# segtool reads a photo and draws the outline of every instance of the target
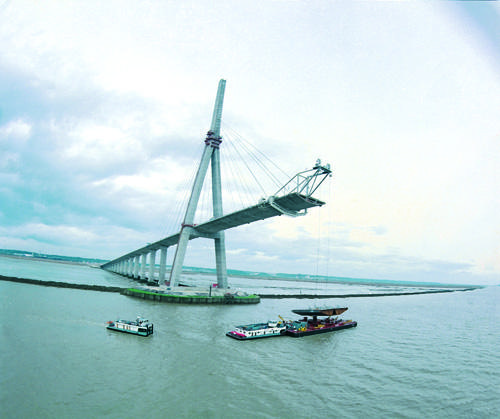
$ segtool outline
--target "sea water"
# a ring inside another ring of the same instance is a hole
[[[256,305],[191,305],[156,303],[111,293],[39,286],[0,281],[0,418],[81,418],[98,417],[121,418],[322,418],[326,417],[467,418],[500,418],[500,287],[493,286],[466,292],[364,298],[328,299],[265,299]],[[319,305],[344,305],[350,308],[343,316],[358,321],[358,328],[300,338],[283,337],[239,342],[224,335],[236,325],[297,316],[290,311]],[[84,266],[6,258],[0,258],[0,275],[116,286],[130,286],[137,283],[102,270]],[[119,317],[133,319],[137,314],[149,319],[155,324],[155,334],[147,338],[113,332],[105,329],[105,322]],[[298,286],[352,293],[349,285],[298,283],[273,280],[258,286],[296,292]],[[374,293],[374,286],[356,285],[356,292]],[[229,278],[229,283],[245,287],[245,278]]]

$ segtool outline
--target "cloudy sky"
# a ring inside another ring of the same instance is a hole
[[[43,1],[0,1],[0,248],[112,259],[176,231],[189,185],[200,157],[220,77],[227,80],[224,108],[222,156],[233,171],[223,169],[225,210],[232,208],[230,202],[242,164],[230,155],[241,137],[291,175],[312,166],[317,158],[332,165],[334,174],[317,194],[328,203],[300,218],[279,217],[226,231],[228,268],[257,271],[318,274],[364,278],[488,284],[500,283],[500,7],[498,2],[294,1]],[[208,240],[192,240],[186,259],[186,265],[214,267],[213,244]]]

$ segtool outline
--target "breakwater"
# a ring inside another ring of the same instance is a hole
[[[378,297],[412,295],[423,294],[448,293],[459,291],[472,291],[481,287],[474,287],[451,289],[443,289],[416,291],[394,292],[350,294],[265,294],[242,296],[230,294],[226,295],[199,295],[189,294],[189,287],[183,292],[179,294],[169,294],[158,292],[111,286],[69,283],[56,281],[50,281],[13,277],[0,275],[0,280],[43,286],[87,290],[105,292],[116,292],[127,296],[160,302],[173,303],[196,304],[255,304],[260,302],[260,299],[315,299],[348,298]]]
[[[25,278],[12,277],[0,275],[0,280],[34,285],[54,287],[86,290],[106,292],[117,292],[127,296],[149,300],[168,303],[197,304],[256,304],[260,302],[260,297],[257,295],[235,295],[231,294],[210,296],[206,295],[195,295],[189,294],[189,289],[179,294],[169,294],[158,292],[154,292],[130,288],[96,285],[70,283],[55,281],[48,281]]]
[[[34,285],[54,287],[62,288],[66,288],[88,290],[106,292],[116,292],[120,293],[126,288],[118,287],[97,285],[83,284],[70,283],[55,281],[50,281],[40,280],[25,278],[12,277],[0,275],[0,280]]]
[[[302,299],[314,299],[321,298],[319,299],[336,298],[350,298],[373,297],[399,296],[408,295],[429,294],[454,292],[459,291],[472,291],[479,288],[474,287],[458,289],[431,290],[404,292],[396,292],[390,293],[386,292],[380,293],[339,294],[259,294],[261,299],[283,299],[287,298]]]

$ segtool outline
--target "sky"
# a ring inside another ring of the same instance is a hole
[[[317,159],[330,164],[334,173],[316,193],[327,204],[303,217],[278,217],[225,231],[228,269],[411,281],[475,284],[500,284],[500,6],[498,2],[336,1],[91,1],[0,1],[0,248],[94,258],[113,259],[177,231],[182,217],[182,205],[201,156],[204,138],[210,124],[218,80],[227,80],[222,123],[223,200],[226,213],[233,207],[229,202],[244,166],[229,154],[240,136],[290,175],[312,167]],[[186,266],[215,267],[212,240],[191,240],[185,262]]]

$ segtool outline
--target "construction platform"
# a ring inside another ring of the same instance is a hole
[[[131,288],[124,289],[120,294],[132,297],[168,303],[195,304],[258,304],[260,301],[260,296],[252,294],[248,294],[241,291],[233,291],[229,289],[220,289],[214,288],[210,289],[198,287],[145,287],[140,289]]]

